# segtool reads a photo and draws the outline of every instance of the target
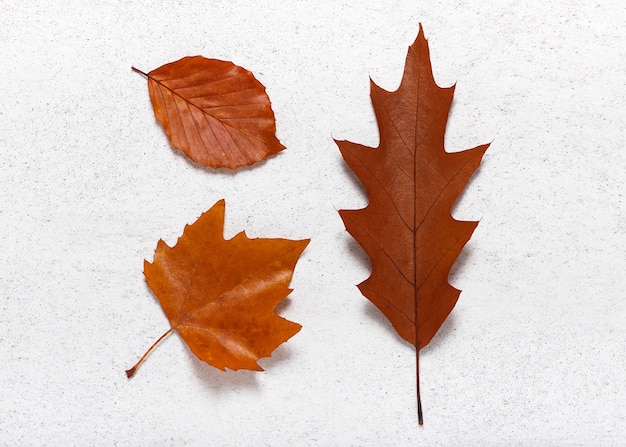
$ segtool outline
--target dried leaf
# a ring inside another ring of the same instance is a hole
[[[274,349],[298,332],[302,326],[276,315],[274,307],[292,291],[288,288],[297,260],[310,240],[264,239],[249,239],[243,231],[228,241],[223,238],[225,203],[222,199],[191,225],[187,225],[176,245],[170,248],[160,239],[152,264],[145,260],[144,271],[147,282],[157,297],[172,327],[164,336],[175,329],[198,358],[218,368],[263,370],[257,363],[258,358],[269,356]],[[127,374],[130,378],[144,357]],[[148,350],[148,354],[163,337]]]
[[[448,284],[449,271],[477,225],[477,221],[456,221],[451,215],[451,207],[479,164],[488,144],[453,154],[444,150],[444,133],[454,88],[439,88],[433,78],[428,46],[420,25],[418,37],[409,48],[402,81],[397,91],[389,93],[371,82],[371,97],[380,132],[380,143],[376,149],[345,141],[337,141],[344,159],[366,187],[369,198],[368,207],[358,210],[341,210],[340,214],[348,231],[371,258],[372,270],[371,276],[358,286],[364,296],[374,303],[390,321],[400,336],[416,347],[418,422],[423,422],[419,386],[419,350],[428,344],[456,304],[460,291]]]
[[[160,67],[146,74],[133,67],[133,69],[147,77],[150,96],[156,118],[162,124],[172,145],[183,152],[194,161],[214,168],[225,167],[233,169],[258,162],[285,149],[276,137],[275,119],[265,88],[249,71],[230,62],[196,56],[187,57]]]

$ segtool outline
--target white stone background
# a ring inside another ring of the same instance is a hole
[[[3,0],[0,18],[0,266],[0,445],[112,445],[321,446],[498,445],[624,445],[626,441],[626,255],[624,184],[626,177],[626,6],[620,1],[322,1],[103,1],[67,0],[60,2]],[[450,151],[494,141],[454,211],[456,218],[481,221],[450,278],[463,292],[452,315],[420,358],[425,426],[416,425],[413,350],[354,286],[369,275],[369,261],[344,229],[336,210],[364,207],[366,194],[342,160],[332,137],[376,146],[379,137],[369,97],[369,77],[387,90],[398,87],[408,46],[414,41],[421,21],[429,41],[436,80],[442,86],[458,84],[445,142]],[[130,381],[123,373],[169,325],[143,277],[143,259],[151,260],[159,237],[172,245],[184,228],[220,198],[227,199],[226,236],[245,230],[252,237],[312,238],[295,271],[292,295],[280,313],[304,326],[302,331],[260,363],[266,372],[221,372],[196,359],[176,334],[165,340]],[[147,71],[190,54],[232,61],[252,71],[267,88],[277,120],[277,136],[288,149],[265,162],[236,173],[201,168],[173,151],[153,115],[145,79],[130,70],[132,65]]]

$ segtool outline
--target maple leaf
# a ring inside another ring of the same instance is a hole
[[[222,199],[191,225],[186,226],[183,234],[174,247],[169,247],[160,239],[156,249],[153,263],[143,262],[146,280],[158,299],[172,326],[127,373],[130,378],[145,358],[164,337],[176,330],[197,357],[219,369],[245,369],[263,371],[257,362],[258,358],[269,356],[274,349],[298,332],[302,326],[276,315],[274,307],[292,291],[288,288],[297,260],[310,240],[264,239],[249,239],[243,231],[228,241],[223,238],[225,203]]]
[[[364,209],[339,211],[346,228],[372,260],[371,276],[358,286],[363,295],[376,305],[389,320],[401,337],[416,347],[416,379],[419,424],[423,423],[419,383],[419,350],[428,344],[456,304],[460,291],[447,283],[450,269],[477,226],[477,222],[455,220],[451,215],[451,208],[480,162],[488,144],[450,154],[444,150],[444,133],[455,87],[439,88],[433,78],[428,45],[421,26],[416,40],[409,48],[401,84],[395,92],[388,92],[371,82],[371,97],[380,132],[380,143],[376,149],[346,141],[336,141],[344,158],[366,188],[370,201]]]
[[[277,153],[285,148],[276,138],[275,118],[265,88],[249,71],[230,62],[195,56],[183,58],[175,62],[164,65],[146,74],[133,66],[133,70],[147,76],[150,96],[156,118],[162,125],[172,145],[183,152],[194,161],[214,168],[225,167],[233,169],[245,165],[250,165]]]

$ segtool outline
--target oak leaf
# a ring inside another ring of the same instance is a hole
[[[233,169],[262,160],[286,148],[277,140],[274,114],[264,86],[257,80],[251,72],[230,62],[195,56],[184,58],[162,66],[146,74],[133,67],[133,69],[147,77],[150,96],[156,118],[162,125],[172,145],[183,152],[194,161],[214,168],[225,167]]]
[[[242,231],[228,241],[223,238],[225,203],[222,199],[192,224],[186,226],[183,234],[174,247],[169,247],[160,239],[152,262],[144,261],[144,273],[148,284],[158,299],[172,326],[127,373],[130,378],[144,359],[163,338],[175,329],[197,357],[219,369],[245,369],[263,371],[257,362],[258,358],[269,356],[274,349],[298,332],[302,326],[278,316],[273,308],[292,291],[288,288],[297,260],[310,240],[299,240],[250,238]]]
[[[423,423],[419,383],[419,350],[428,344],[456,304],[460,291],[448,283],[448,276],[452,266],[476,227],[478,222],[455,220],[451,215],[451,208],[480,162],[488,144],[459,152],[449,153],[444,150],[444,134],[455,87],[439,88],[433,77],[428,45],[421,26],[416,41],[409,47],[402,82],[395,92],[386,91],[371,82],[371,97],[380,132],[380,144],[376,149],[346,141],[336,141],[344,159],[365,186],[369,199],[368,206],[359,210],[341,210],[340,214],[348,231],[362,247],[372,262],[372,275],[358,286],[363,295],[376,305],[389,320],[401,337],[416,347],[416,382],[419,424]]]

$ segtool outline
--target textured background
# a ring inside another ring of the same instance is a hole
[[[621,1],[337,1],[65,1],[57,7],[52,2],[3,0],[0,18],[0,54],[3,68],[0,91],[0,445],[620,445],[626,438],[625,200],[626,8]],[[494,141],[454,212],[458,219],[480,219],[480,224],[452,274],[453,284],[464,291],[455,310],[421,358],[425,426],[415,424],[414,352],[354,286],[368,276],[370,262],[344,230],[336,209],[362,207],[368,202],[363,190],[342,161],[332,137],[376,146],[378,135],[369,98],[369,77],[386,89],[398,87],[407,49],[416,36],[420,21],[429,40],[436,81],[442,86],[458,83],[445,144],[450,151]],[[130,381],[123,373],[169,325],[142,275],[144,257],[151,260],[159,237],[173,245],[183,229],[220,198],[227,200],[226,233],[229,238],[244,228],[251,237],[313,238],[296,269],[291,298],[281,314],[304,325],[302,331],[261,363],[267,372],[221,372],[197,360],[176,335],[165,340]],[[251,70],[267,88],[277,119],[277,135],[287,150],[263,163],[236,173],[200,168],[172,150],[151,109],[145,79],[130,70],[132,64],[145,71],[195,53],[231,61]]]

